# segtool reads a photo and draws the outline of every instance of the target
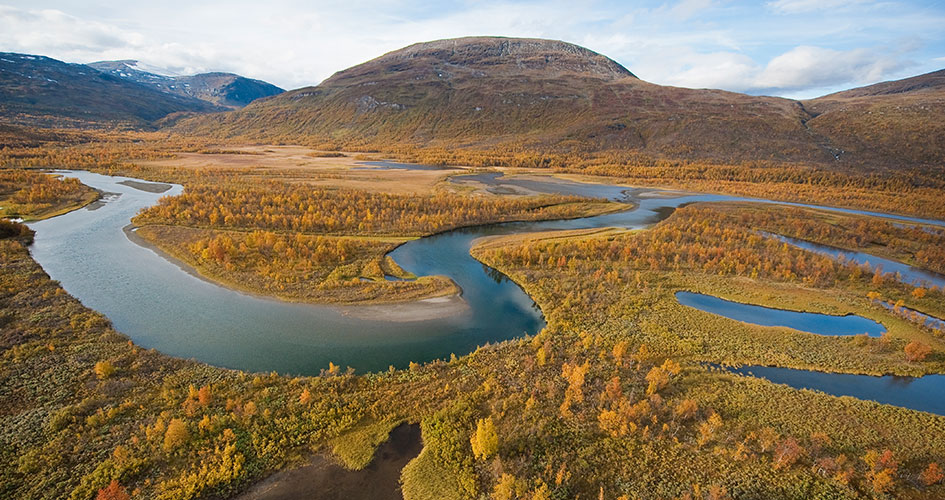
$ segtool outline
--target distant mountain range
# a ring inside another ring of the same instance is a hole
[[[474,37],[418,43],[337,73],[319,85],[280,93],[275,86],[229,74],[212,73],[187,77],[168,77],[144,71],[130,60],[74,65],[38,56],[0,53],[0,117],[11,123],[123,123],[141,127],[169,126],[174,133],[259,142],[317,144],[388,149],[400,146],[519,150],[558,152],[634,151],[655,158],[740,163],[759,160],[859,167],[907,168],[945,165],[945,70],[801,101],[715,90],[668,87],[645,82],[616,62],[596,52],[562,41],[492,37]],[[220,112],[247,102],[243,108]]]
[[[260,80],[251,79],[230,73],[215,72],[186,76],[166,76],[143,70],[138,67],[138,62],[133,60],[93,62],[87,65],[104,73],[108,73],[124,79],[151,86],[163,92],[199,99],[218,105],[234,108],[242,107],[257,99],[274,95],[284,92],[281,88]]]
[[[279,88],[260,81],[225,73],[212,73],[182,77],[167,77],[135,69],[127,62],[102,62],[91,65],[71,64],[42,56],[12,53],[0,53],[0,119],[9,124],[48,127],[111,127],[154,128],[190,113],[208,113],[228,110],[258,98],[281,92]]]
[[[906,166],[945,163],[945,85],[941,72],[803,101],[714,90],[667,87],[644,82],[609,58],[573,44],[553,40],[477,37],[415,44],[337,73],[318,86],[293,90],[233,112],[193,118],[178,123],[180,133],[243,138],[266,142],[309,142],[324,140],[343,145],[389,146],[398,144],[470,148],[520,147],[543,151],[633,150],[655,157],[733,162],[767,160],[808,163]]]

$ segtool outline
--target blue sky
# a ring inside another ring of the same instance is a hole
[[[777,0],[759,1],[687,0],[664,2],[576,1],[499,1],[409,2],[401,0],[362,1],[240,0],[129,2],[31,0],[0,3],[0,51],[36,53],[72,62],[88,62],[111,59],[137,59],[164,72],[181,74],[215,70],[231,71],[272,82],[288,89],[315,84],[335,72],[414,42],[471,35],[496,35],[561,39],[582,45],[615,59],[644,80],[660,84],[796,97],[811,97],[838,90],[945,68],[945,2],[849,0]]]

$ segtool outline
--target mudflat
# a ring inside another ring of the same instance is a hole
[[[165,192],[171,189],[171,184],[145,182],[130,180],[125,180],[117,183],[143,191],[157,194]]]
[[[451,296],[433,297],[410,302],[381,304],[342,306],[339,307],[343,314],[353,317],[367,319],[382,318],[386,321],[401,322],[422,321],[445,317],[457,316],[461,314],[468,313],[471,309],[466,301],[459,295],[449,295]]]

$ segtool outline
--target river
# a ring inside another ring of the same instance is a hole
[[[379,370],[466,354],[482,345],[538,333],[545,325],[540,309],[523,290],[500,273],[476,261],[468,253],[475,239],[485,236],[549,230],[609,227],[644,228],[668,217],[677,206],[704,201],[772,201],[711,194],[681,194],[654,189],[580,183],[556,180],[503,179],[489,173],[451,179],[484,182],[494,189],[568,193],[632,202],[638,207],[624,212],[571,220],[493,224],[455,230],[407,242],[390,254],[404,269],[418,275],[446,275],[461,287],[467,307],[461,314],[418,321],[389,321],[366,318],[351,307],[290,303],[235,291],[203,280],[147,248],[134,244],[122,230],[139,210],[157,203],[160,196],[180,194],[183,187],[174,185],[164,194],[141,189],[140,180],[78,171],[59,172],[105,193],[102,203],[29,225],[37,232],[30,252],[45,271],[83,304],[106,315],[117,329],[145,348],[153,348],[170,355],[235,369],[305,375],[317,374],[331,362],[363,372]],[[943,222],[861,211],[792,204],[939,225]]]

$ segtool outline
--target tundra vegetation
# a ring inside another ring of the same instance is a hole
[[[945,462],[945,417],[856,399],[791,388],[732,374],[707,364],[755,363],[842,372],[914,375],[942,372],[945,351],[942,334],[879,304],[883,302],[945,317],[943,290],[905,284],[888,275],[787,246],[758,232],[764,231],[869,250],[883,245],[885,255],[922,266],[940,232],[923,236],[909,228],[864,228],[875,240],[857,244],[859,218],[731,202],[684,207],[652,229],[577,231],[486,240],[473,250],[476,257],[518,281],[543,309],[549,325],[535,336],[482,347],[470,354],[379,373],[357,374],[332,364],[319,378],[244,373],[172,358],[138,347],[50,280],[28,254],[29,229],[5,222],[0,245],[0,395],[0,496],[31,498],[215,498],[231,496],[272,472],[301,462],[312,452],[331,453],[350,468],[363,467],[385,434],[401,421],[421,424],[424,448],[402,472],[404,498],[939,498],[945,495],[941,469]],[[491,220],[568,216],[578,200],[542,197],[474,201],[462,193],[429,194],[424,200],[448,217],[392,195],[297,186],[299,173],[215,169],[153,168],[117,161],[127,156],[163,155],[128,142],[113,157],[105,146],[34,150],[35,156],[6,157],[13,165],[73,157],[98,170],[186,184],[189,194],[167,200],[136,220],[175,248],[229,272],[258,272],[285,257],[311,262],[311,273],[320,276],[319,259],[352,259],[363,270],[374,262],[384,272],[398,272],[383,257],[390,240]],[[679,306],[672,293],[685,288],[735,300],[828,313],[856,313],[881,321],[890,330],[881,339],[824,337],[785,329],[754,327]],[[336,202],[362,215],[325,226]],[[863,188],[825,182],[814,198]],[[301,278],[287,269],[272,268],[273,283]],[[887,204],[864,198],[834,198],[836,205]],[[310,206],[325,213],[324,220],[305,220]],[[247,175],[264,181],[245,188]]]
[[[315,187],[275,181],[240,188],[238,182],[225,181],[212,184],[192,184],[183,195],[165,198],[133,219],[141,227],[137,234],[211,278],[254,292],[268,293],[291,300],[337,302],[398,301],[458,293],[458,289],[447,277],[412,277],[385,254],[408,239],[469,225],[518,220],[558,219],[605,213],[629,207],[623,204],[565,196],[550,195],[516,198],[474,196],[440,190],[430,195],[406,195]],[[385,281],[389,275],[401,281]]]

